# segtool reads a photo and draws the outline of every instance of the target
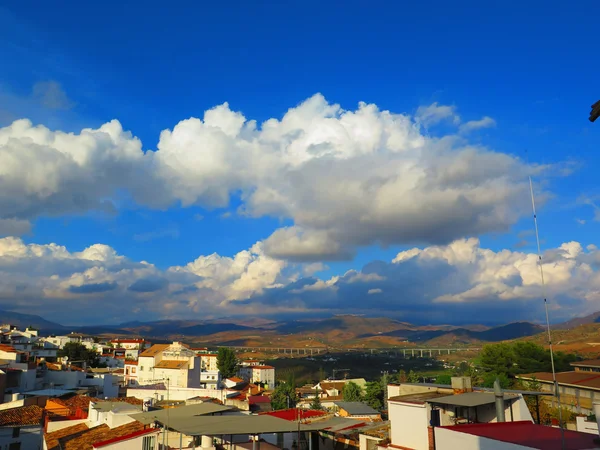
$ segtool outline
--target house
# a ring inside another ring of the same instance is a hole
[[[492,449],[499,450],[529,450],[533,449],[548,450],[559,449],[579,450],[599,448],[599,445],[595,443],[597,435],[564,430],[561,437],[561,429],[534,424],[530,421],[514,421],[516,422],[492,423],[484,423],[436,427],[434,431],[435,450],[453,450],[457,449],[466,450]],[[564,435],[564,448],[561,442]]]
[[[111,373],[95,373],[90,371],[76,370],[46,370],[42,384],[43,388],[53,388],[69,390],[77,389],[81,390],[85,389],[91,394],[106,397],[114,397],[118,396],[119,388],[119,375]]]
[[[126,386],[134,386],[138,385],[137,378],[138,361],[129,360],[124,362],[124,382]]]
[[[171,386],[187,388],[200,388],[201,358],[186,345],[179,342],[174,342],[171,344],[156,344],[151,347],[140,354],[138,359],[137,374],[137,383],[140,385],[154,384],[159,381]]]
[[[248,382],[253,383],[260,383],[265,384],[267,388],[271,388],[271,389],[275,387],[275,369],[273,366],[265,365],[251,365],[247,366],[243,366],[239,368],[238,373],[240,377]]]
[[[42,434],[44,409],[36,405],[13,408],[0,411],[0,448],[10,450],[40,450],[42,447]]]
[[[600,374],[593,371],[581,370],[556,373],[556,380],[559,386],[562,405],[579,414],[590,414],[593,410],[593,403],[600,400]],[[554,393],[553,375],[549,372],[538,372],[529,374],[517,375],[516,378],[525,382],[536,382],[540,384],[540,391]]]
[[[199,352],[196,353],[201,359],[201,364],[202,370],[211,371],[218,371],[217,358],[217,354],[210,353],[206,353],[203,351]]]
[[[85,424],[81,423],[46,434],[44,438],[45,443],[44,450],[93,450],[97,449],[110,450],[124,449],[131,450],[157,450],[160,430],[140,423],[136,421],[112,428],[105,424],[89,427]],[[152,439],[143,439],[150,436]],[[116,445],[120,443],[126,445]]]
[[[442,388],[435,386],[406,383],[388,386],[388,414],[391,425],[390,439],[392,445],[417,450],[429,449],[433,442],[434,436],[434,428],[474,423],[490,423],[499,421],[498,412],[496,408],[496,398],[494,393],[473,391],[470,384],[470,378],[462,377],[452,377],[452,386]],[[528,421],[533,423],[532,417],[522,395],[514,393],[504,393],[502,399],[506,421]]]
[[[64,419],[78,420],[79,419],[87,419],[90,403],[100,401],[99,399],[92,397],[81,395],[67,395],[67,396],[52,398],[48,398],[44,407],[46,414],[49,420]]]
[[[209,389],[218,389],[221,384],[221,376],[220,371],[216,370],[202,370],[200,373],[200,384],[202,388]]]
[[[600,359],[595,359],[593,360],[587,360],[574,362],[570,364],[576,372],[600,372]]]
[[[255,395],[253,396],[251,395],[247,397],[250,412],[256,413],[257,412],[267,412],[272,411],[271,400],[269,397],[262,395]]]
[[[342,402],[335,402],[336,409],[338,410],[338,415],[342,417],[362,419],[366,419],[372,421],[381,421],[381,416],[379,412],[364,403],[358,401],[350,402],[340,401]]]

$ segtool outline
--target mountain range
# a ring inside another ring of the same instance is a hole
[[[168,340],[177,339],[209,345],[288,346],[387,347],[409,343],[433,345],[463,345],[506,340],[535,335],[544,331],[542,326],[527,322],[517,322],[494,327],[475,324],[465,326],[443,325],[417,325],[388,318],[377,318],[354,315],[339,315],[327,318],[284,321],[256,318],[243,319],[225,318],[213,320],[165,320],[149,322],[127,322],[117,325],[104,325],[72,327],[49,321],[39,316],[0,310],[0,323],[10,323],[21,327],[32,326],[41,330],[42,334],[65,334],[71,332],[78,332],[93,335],[128,336],[142,336],[155,340]],[[594,317],[588,315],[587,321],[600,321],[600,312]]]

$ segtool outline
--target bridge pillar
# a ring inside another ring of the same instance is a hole
[[[412,355],[414,358],[414,349],[412,349]]]
[[[441,349],[438,349],[438,354],[441,355]]]
[[[450,354],[450,349],[448,349],[448,354]]]
[[[403,356],[405,359],[406,355],[406,350],[403,350]]]
[[[313,350],[311,347],[310,351],[311,357],[313,354]]]
[[[422,349],[420,350],[421,356],[422,358],[423,356],[423,350]]]
[[[429,352],[429,356],[432,357],[432,351],[430,348]]]

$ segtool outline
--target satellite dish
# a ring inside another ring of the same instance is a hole
[[[68,359],[68,356],[65,356],[62,358],[64,361],[68,361],[69,357]]]

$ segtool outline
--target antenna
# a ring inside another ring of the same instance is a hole
[[[562,407],[560,399],[560,393],[555,370],[553,346],[552,340],[548,306],[545,281],[542,260],[542,256],[539,235],[533,187],[531,176],[529,176],[529,183],[530,189],[536,240],[537,245],[538,263],[540,271],[542,290],[544,301],[545,313],[549,347],[551,363],[552,376],[555,394],[557,400],[559,420],[559,426],[561,434],[561,448],[565,450],[565,440],[562,416]]]

